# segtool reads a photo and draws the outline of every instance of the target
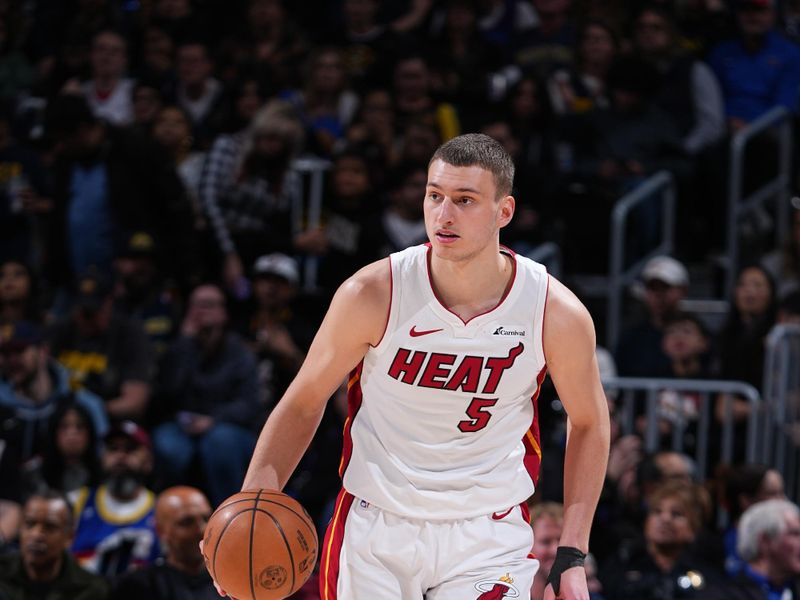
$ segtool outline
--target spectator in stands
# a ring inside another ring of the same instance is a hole
[[[685,379],[709,378],[711,374],[710,355],[711,337],[705,325],[696,315],[683,312],[678,312],[668,317],[664,325],[663,338],[662,344],[664,353],[670,360],[670,367],[668,371],[658,375]]]
[[[383,169],[390,169],[397,165],[399,152],[398,143],[398,136],[394,126],[396,118],[393,99],[387,88],[375,88],[365,92],[357,114],[353,122],[347,130],[344,142],[347,146],[359,148],[370,160],[374,165],[381,165]],[[342,150],[338,145],[336,150]]]
[[[185,40],[176,49],[176,66],[177,80],[174,96],[171,100],[185,111],[191,119],[194,147],[200,150],[205,150],[209,148],[214,138],[221,130],[227,119],[223,84],[213,76],[213,66],[208,47],[199,41]]]
[[[201,491],[191,487],[182,486],[169,488],[160,493],[156,501],[155,524],[164,556],[156,564],[122,577],[116,582],[112,596],[116,600],[139,600],[145,598],[152,600],[175,600],[181,598],[200,600],[214,600],[219,597],[204,563],[199,546],[212,511],[208,501]]]
[[[762,266],[753,265],[742,268],[738,275],[729,312],[718,339],[720,362],[720,374],[722,378],[747,382],[759,389],[763,383],[764,341],[765,337],[775,322],[777,305],[775,293],[775,284],[770,274]],[[734,411],[737,420],[745,418],[749,411],[747,403],[742,400],[736,400]]]
[[[221,173],[213,177],[217,180],[216,191],[207,190],[204,200],[215,235],[224,259],[223,275],[227,287],[238,297],[245,295],[238,289],[244,279],[244,264],[252,264],[258,256],[275,251],[290,252],[293,248],[293,228],[290,217],[291,205],[300,201],[300,175],[291,168],[291,162],[303,146],[303,127],[285,103],[278,101],[269,104],[258,113],[240,145],[232,143],[230,149],[238,154],[237,162],[231,165],[237,173],[227,186]],[[206,171],[212,168],[210,155]],[[203,188],[209,188],[213,182],[207,181]],[[214,167],[223,166],[224,160]]]
[[[246,327],[246,334],[257,356],[259,385],[262,405],[271,409],[284,392],[299,369],[314,335],[313,326],[296,301],[299,292],[300,272],[296,261],[287,255],[275,253],[258,258],[252,268],[253,293],[254,307]]]
[[[762,264],[769,272],[777,283],[777,294],[780,299],[792,291],[800,290],[800,198],[794,197],[791,202],[792,203],[790,236],[783,246],[772,251],[762,260]]]
[[[563,505],[553,502],[542,502],[531,507],[530,523],[533,529],[533,536],[534,540],[531,552],[539,561],[539,569],[536,574],[530,592],[530,600],[542,600],[550,571],[554,562],[562,531],[563,523]]]
[[[332,152],[334,145],[345,136],[345,131],[355,116],[359,102],[359,96],[349,88],[346,68],[341,51],[333,46],[314,51],[308,61],[304,88],[296,90],[286,90],[280,94],[280,98],[286,101],[294,107],[306,130],[306,142],[307,150],[315,155],[329,156]]]
[[[558,115],[583,114],[596,109],[609,107],[609,96],[607,86],[607,75],[619,47],[618,35],[606,21],[592,19],[582,24],[577,37],[578,45],[576,51],[576,58],[574,66],[560,68],[549,76],[547,86],[551,105],[554,113]]]
[[[576,27],[570,13],[570,0],[534,0],[533,4],[538,20],[537,26],[531,30],[521,32],[512,39],[511,49],[514,61],[524,73],[533,75],[543,81],[556,69],[572,63],[575,40],[577,36]]]
[[[153,238],[148,232],[138,231],[128,236],[123,247],[118,252],[114,264],[116,278],[114,294],[114,309],[117,313],[135,318],[140,322],[153,350],[159,358],[177,334],[179,321],[179,310],[177,292],[164,278],[157,263],[158,252]]]
[[[604,593],[610,598],[617,600],[653,600],[665,598],[706,598],[703,594],[710,581],[716,580],[717,575],[700,560],[693,555],[693,545],[702,526],[702,514],[694,486],[678,481],[668,481],[651,492],[648,497],[643,539],[632,545],[624,544],[618,549],[617,556],[609,562],[601,572]]]
[[[335,158],[330,177],[330,189],[325,201],[327,209],[323,230],[326,244],[321,260],[319,283],[331,295],[345,279],[367,264],[379,258],[383,240],[380,236],[380,225],[383,206],[375,200],[375,187],[369,163],[364,155],[354,150],[345,150]]]
[[[141,229],[152,231],[160,247],[160,261],[165,271],[179,280],[192,275],[195,254],[190,205],[171,163],[156,146],[128,131],[107,125],[93,117],[84,98],[75,96],[58,96],[47,105],[46,132],[52,141],[56,161],[53,169],[55,206],[50,221],[45,275],[53,285],[65,286],[77,275],[94,265],[106,276],[110,275],[114,252],[122,232]]]
[[[17,260],[12,259],[0,262],[0,325],[7,325],[23,320],[39,324],[42,320],[42,314],[37,291],[38,286],[34,274],[28,265]]]
[[[37,247],[41,242],[40,231],[45,222],[44,216],[53,208],[46,172],[41,159],[36,153],[15,139],[14,126],[15,121],[13,103],[9,101],[0,101],[0,261],[15,260],[38,266],[41,259]]]
[[[0,557],[0,597],[10,600],[24,600],[30,598],[53,600],[68,598],[72,600],[106,600],[108,593],[108,585],[102,578],[92,574],[79,567],[68,551],[73,537],[74,516],[68,500],[59,492],[51,491],[31,496],[24,505],[23,523],[20,534],[20,551]]]
[[[474,129],[480,122],[490,100],[491,74],[499,70],[504,64],[504,52],[481,33],[479,26],[479,5],[469,0],[449,0],[443,5],[440,21],[443,25],[430,35],[429,47],[430,65],[436,84],[436,92],[443,100],[458,104],[460,118],[467,128]]]
[[[105,30],[96,34],[92,41],[90,58],[92,78],[82,84],[82,91],[96,117],[117,126],[125,126],[133,123],[133,92],[136,81],[125,77],[128,64],[128,42],[120,33],[110,30]]]
[[[434,95],[433,84],[434,83],[428,59],[422,54],[409,53],[399,58],[393,67],[392,92],[397,118],[397,125],[401,130],[413,122],[418,120],[435,127],[440,138],[446,140],[458,135],[461,131],[461,124],[455,106],[445,101],[441,101]]]
[[[164,358],[160,374],[160,401],[173,417],[155,428],[154,439],[158,463],[165,485],[187,481],[189,469],[194,459],[199,460],[211,501],[215,506],[239,488],[256,440],[255,432],[264,418],[264,408],[259,401],[255,357],[239,336],[229,330],[225,296],[218,286],[204,284],[195,288],[190,297],[180,336]]]
[[[100,484],[101,474],[99,447],[101,441],[89,411],[78,402],[66,402],[58,407],[51,420],[46,444],[40,457],[25,468],[25,488],[39,492],[48,489],[58,490],[71,496],[82,487],[94,487]]]
[[[737,39],[720,43],[710,52],[709,63],[721,84],[729,126],[735,132],[776,106],[782,106],[794,113],[798,111],[798,91],[800,87],[800,48],[782,36],[775,27],[776,19],[775,0],[736,0],[736,17],[740,30]]]
[[[175,40],[163,29],[150,23],[143,29],[141,48],[138,64],[138,71],[141,81],[151,82],[152,89],[162,92],[169,87],[174,77]],[[136,111],[136,100],[134,96],[134,111]]]
[[[619,373],[624,376],[658,376],[668,371],[670,367],[669,359],[663,352],[663,337],[664,327],[668,317],[677,312],[680,301],[687,296],[689,276],[685,266],[675,259],[667,256],[657,256],[650,260],[642,270],[641,279],[643,286],[642,297],[647,314],[643,319],[627,328],[621,333],[615,355]]]
[[[424,223],[422,205],[419,198],[424,198],[427,181],[427,172],[424,165],[404,163],[396,168],[390,176],[389,189],[389,205],[381,217],[384,237],[384,244],[381,254],[386,255],[426,241],[427,237]]]
[[[720,584],[709,590],[703,598],[710,600],[768,600],[774,598],[796,598],[800,596],[800,511],[796,504],[784,499],[772,499],[755,504],[745,511],[739,523],[737,548],[745,564],[734,580]]]
[[[84,568],[109,578],[152,564],[160,553],[154,525],[155,494],[144,485],[154,466],[150,438],[145,430],[131,421],[122,421],[113,427],[106,437],[102,455],[103,483],[96,488],[83,488],[78,492],[74,507],[79,519],[71,551]]]
[[[779,302],[777,315],[776,324],[791,324],[800,325],[800,289],[789,293]]]
[[[172,160],[186,193],[192,205],[194,218],[193,223],[194,229],[200,230],[203,222],[204,216],[199,200],[199,191],[200,179],[205,159],[205,152],[193,151],[193,139],[191,135],[191,122],[186,112],[177,106],[171,105],[162,108],[158,111],[153,122],[151,134],[154,141],[164,148]]]
[[[147,135],[151,131],[156,118],[164,103],[163,94],[157,85],[151,82],[139,80],[135,85],[132,93],[133,119],[132,127],[140,133]]]
[[[22,483],[20,472],[19,444],[15,438],[14,434],[0,429],[0,480],[3,484],[0,488],[0,554],[12,545],[16,541],[21,521],[22,505]],[[4,423],[14,418],[13,412],[0,405],[0,418]]]
[[[10,326],[7,335],[0,335],[0,404],[14,412],[14,418],[4,426],[7,430],[15,429],[20,446],[19,455],[23,463],[43,453],[47,443],[47,436],[54,414],[62,404],[73,401],[84,407],[91,415],[94,427],[99,435],[104,435],[108,429],[108,421],[102,400],[94,394],[84,390],[72,391],[67,370],[51,358],[41,330],[37,325],[23,321]]]
[[[140,418],[144,415],[150,396],[150,385],[154,369],[150,346],[141,323],[123,315],[114,313],[112,291],[107,279],[91,270],[78,279],[71,314],[55,323],[48,335],[52,355],[69,370],[72,386],[84,387],[98,396],[105,402],[106,411],[112,419]]]
[[[737,550],[737,535],[738,527],[742,514],[753,505],[766,500],[786,498],[783,478],[779,472],[761,464],[746,463],[727,468],[723,473],[722,482],[724,495],[723,500],[729,519],[729,524],[723,534],[724,554],[724,568],[730,577],[734,577],[741,571],[744,564]]]
[[[673,118],[682,138],[684,151],[690,155],[696,155],[704,149],[718,142],[725,134],[725,121],[722,94],[715,76],[708,66],[680,48],[675,21],[668,9],[652,4],[639,11],[635,19],[634,32],[635,49],[655,66],[661,75],[661,82],[654,102]]]

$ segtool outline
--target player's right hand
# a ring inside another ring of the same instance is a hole
[[[208,572],[212,579],[212,583],[213,583],[219,595],[224,598],[229,596],[219,585],[214,579],[212,573]],[[203,540],[200,540],[199,544],[199,548],[202,556],[203,554]],[[236,600],[236,599],[230,596],[231,600]]]

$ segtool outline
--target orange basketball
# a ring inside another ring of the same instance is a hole
[[[254,490],[237,493],[225,500],[210,517],[204,534],[203,553],[207,569],[228,596],[241,600],[276,600],[286,598],[300,588],[308,579],[314,568],[318,551],[318,537],[312,520],[303,507],[294,499],[282,493],[268,490]]]

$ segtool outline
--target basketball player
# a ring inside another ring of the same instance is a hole
[[[489,136],[470,134],[451,139],[436,151],[429,165],[424,210],[429,244],[410,248],[361,269],[339,288],[299,373],[264,426],[242,489],[283,488],[314,434],[327,401],[349,372],[349,409],[341,468],[343,484],[320,556],[321,599],[442,600],[526,598],[539,562],[530,553],[533,539],[524,501],[533,494],[540,458],[536,398],[547,367],[569,416],[565,466],[565,502],[563,530],[545,599],[588,600],[583,564],[593,514],[603,482],[609,448],[609,416],[595,358],[595,339],[591,317],[575,296],[537,264],[499,246],[499,232],[514,216],[513,163],[501,146]]]

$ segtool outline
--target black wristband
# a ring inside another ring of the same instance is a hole
[[[547,578],[547,584],[552,585],[553,591],[557,596],[560,592],[560,581],[562,573],[567,570],[574,567],[583,567],[586,555],[577,548],[572,547],[558,546],[556,556]]]

